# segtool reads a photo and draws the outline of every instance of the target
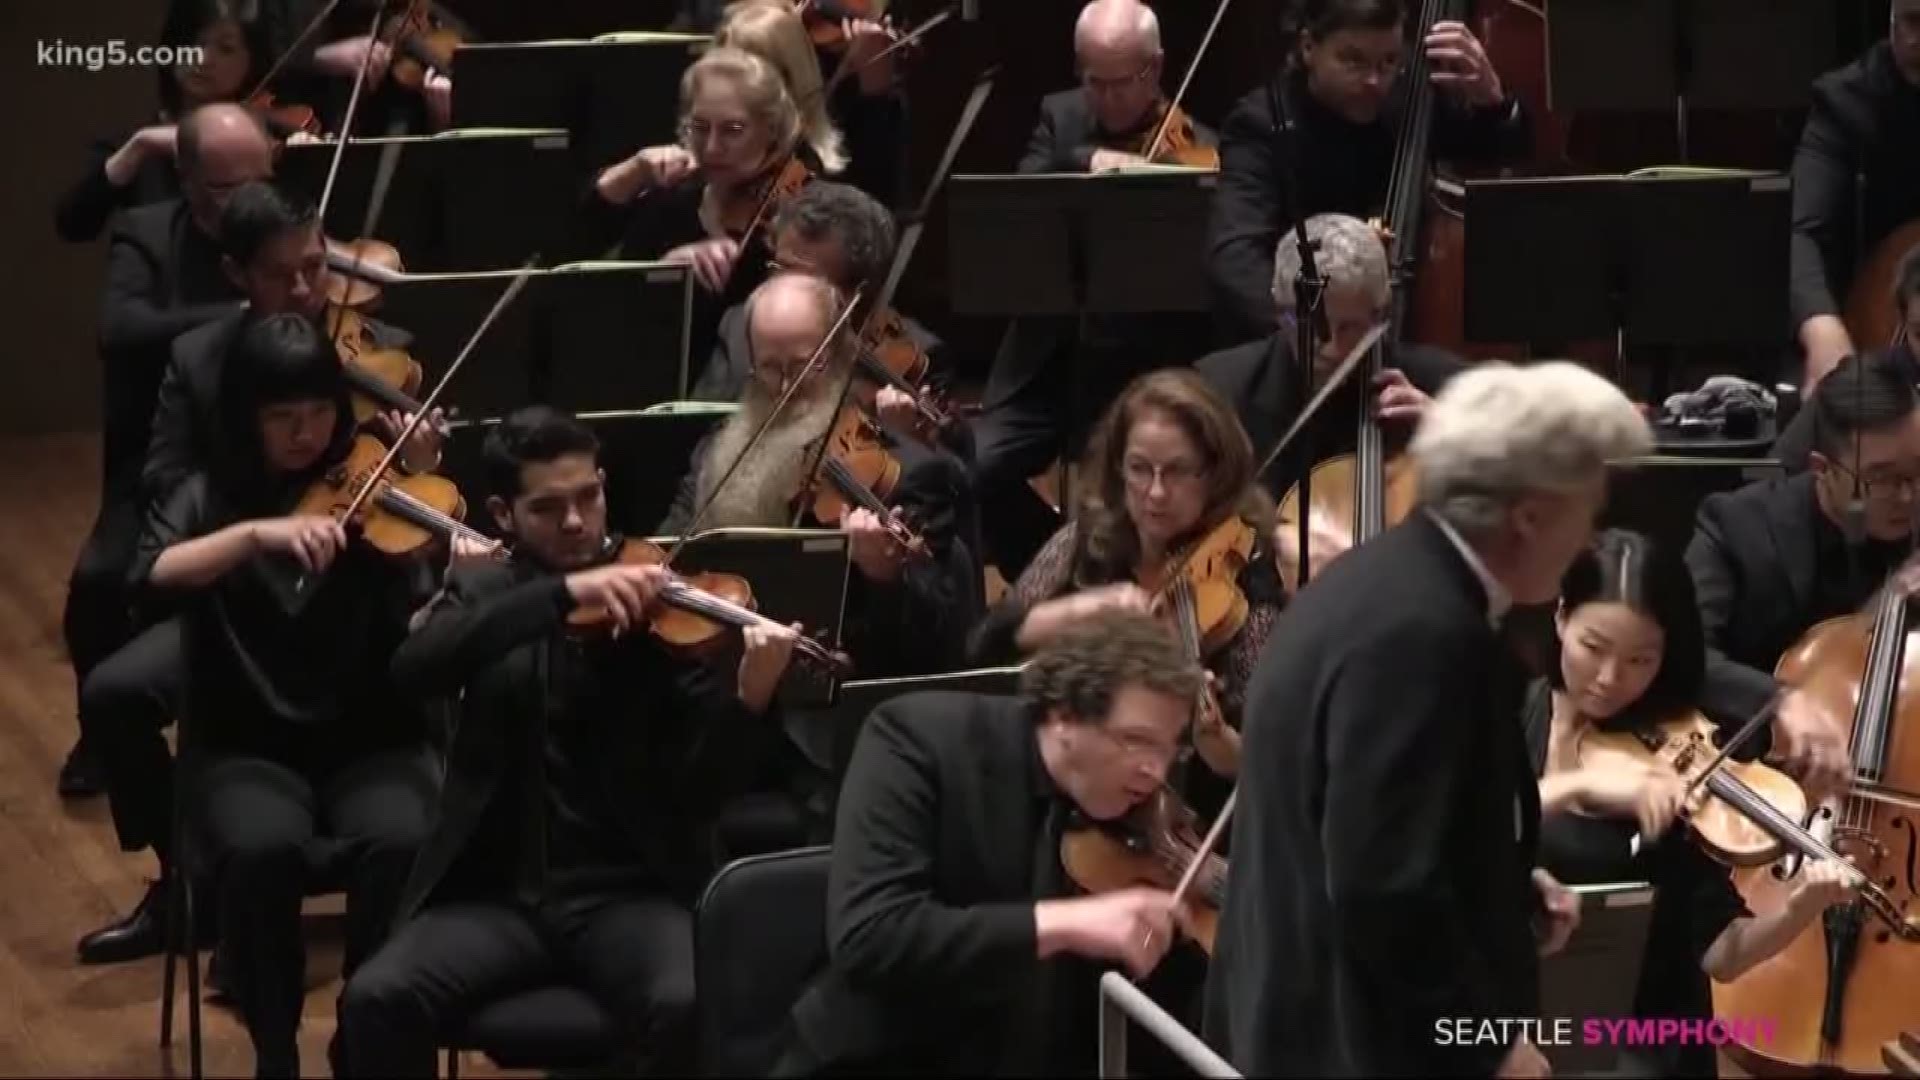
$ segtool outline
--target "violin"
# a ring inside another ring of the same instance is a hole
[[[1164,607],[1173,618],[1177,634],[1189,659],[1200,664],[1233,641],[1245,626],[1250,607],[1238,579],[1254,555],[1255,529],[1237,514],[1231,514],[1156,574],[1142,573],[1135,576],[1141,587],[1154,595],[1155,607]],[[1220,740],[1226,726],[1225,711],[1213,686],[1207,682],[1199,691],[1191,730],[1196,750],[1211,769],[1224,776],[1238,772],[1237,744]]]
[[[879,21],[885,16],[883,0],[800,0],[796,9],[801,16],[810,39],[817,48],[829,52],[843,52],[850,43],[843,27],[846,20]]]
[[[317,139],[322,137],[323,131],[313,107],[303,104],[278,102],[270,91],[260,90],[247,99],[244,106],[274,138],[283,142],[296,134],[304,134]]]
[[[717,651],[731,632],[768,621],[754,610],[754,598],[749,582],[736,575],[704,571],[689,577],[674,576],[657,594],[661,604],[649,618],[648,631],[665,646],[680,653],[703,657]],[[801,658],[831,676],[843,676],[852,672],[850,660],[809,637],[797,636],[794,649]],[[667,553],[647,540],[627,539],[619,542],[612,561],[624,565],[665,565]],[[615,626],[611,613],[603,607],[582,605],[568,615],[568,626],[579,635],[606,634]]]
[[[1115,823],[1083,823],[1066,831],[1060,842],[1061,864],[1076,885],[1093,894],[1143,885],[1173,890],[1202,849],[1192,810],[1164,787],[1155,796]],[[1186,916],[1182,928],[1210,957],[1213,952],[1219,912],[1224,901],[1228,863],[1217,854],[1208,853],[1192,888],[1180,902]]]
[[[855,364],[871,386],[861,399],[862,408],[873,411],[873,388],[890,385],[913,398],[916,414],[916,434],[929,441],[953,425],[955,418],[932,392],[921,388],[930,368],[930,358],[910,334],[902,317],[890,307],[876,310],[868,321],[856,349]]]
[[[812,171],[797,155],[789,153],[777,168],[770,167],[756,180],[726,193],[718,193],[715,209],[718,224],[726,233],[737,238],[743,247],[754,233],[774,219],[783,205],[814,178]]]
[[[1143,141],[1133,149],[1134,153],[1154,164],[1175,165],[1218,171],[1220,164],[1218,148],[1200,143],[1192,119],[1177,103],[1169,102],[1164,106],[1160,119]]]
[[[462,522],[467,506],[454,482],[434,474],[396,476],[380,467],[389,454],[386,447],[370,435],[361,435],[356,438],[347,458],[317,478],[299,500],[296,514],[330,516],[355,529],[376,550],[388,556],[406,556],[418,552],[435,540],[459,536],[497,547],[497,543]],[[371,483],[369,496],[358,497]]]
[[[399,18],[386,29],[391,38],[394,57],[389,69],[390,78],[405,89],[418,92],[433,73],[451,73],[454,52],[469,40],[466,30],[434,4],[413,0]]]
[[[810,508],[816,520],[828,527],[839,527],[854,509],[867,509],[877,516],[895,541],[913,558],[931,558],[925,540],[894,515],[886,502],[898,485],[902,467],[882,443],[880,428],[856,408],[842,408],[829,432],[816,475],[805,480],[797,498]]]
[[[323,317],[329,335],[342,362],[344,375],[351,389],[355,419],[363,424],[377,414],[386,412],[419,413],[422,407],[416,398],[423,381],[423,368],[405,349],[377,347],[363,317],[351,307],[330,306]]]
[[[359,273],[361,269],[395,274],[404,273],[405,269],[399,253],[393,245],[373,238],[364,238],[343,242],[327,238],[326,243],[328,267],[325,288],[329,304],[368,313],[377,310],[382,295],[380,286],[371,276]]]

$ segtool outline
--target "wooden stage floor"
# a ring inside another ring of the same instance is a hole
[[[124,855],[113,835],[104,798],[62,803],[55,791],[56,775],[76,735],[73,684],[60,634],[67,575],[97,507],[98,437],[84,434],[0,439],[0,458],[11,466],[0,475],[0,712],[0,938],[0,1075],[151,1077],[187,1076],[184,975],[176,1012],[176,1044],[169,1053],[158,1048],[161,959],[85,968],[74,959],[78,937],[129,910],[157,870],[150,854]],[[302,1069],[308,1076],[327,1076],[325,1046],[333,1031],[339,962],[336,899],[310,902],[308,995],[301,1041]],[[233,1015],[211,1003],[204,1008],[206,1072],[211,1076],[252,1076],[251,1047]],[[471,1055],[462,1061],[462,1075],[502,1075]]]

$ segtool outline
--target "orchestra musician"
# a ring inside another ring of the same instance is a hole
[[[488,508],[511,548],[511,560],[468,561],[454,569],[440,598],[393,657],[394,680],[410,693],[460,696],[442,813],[408,881],[393,939],[353,976],[342,996],[335,1076],[436,1077],[436,1036],[487,1003],[558,971],[602,1002],[650,1074],[691,1069],[694,980],[691,906],[711,870],[704,833],[724,798],[750,780],[777,729],[765,715],[787,665],[795,634],[769,621],[747,628],[736,688],[722,687],[702,663],[675,655],[645,628],[666,570],[613,560],[621,541],[607,531],[605,485],[594,434],[570,417],[537,405],[514,412],[488,435],[482,454],[489,485]],[[612,611],[627,632],[583,638],[567,621],[582,606]]]
[[[1405,62],[1407,0],[1303,0],[1297,41],[1283,70],[1241,99],[1222,126],[1220,175],[1210,223],[1208,270],[1222,344],[1235,344],[1268,335],[1276,326],[1269,291],[1277,242],[1293,216],[1337,212],[1365,219],[1378,214],[1387,191],[1400,121],[1396,82]],[[1463,23],[1439,22],[1422,39],[1434,83],[1443,91],[1433,130],[1433,149],[1438,157],[1462,160],[1508,160],[1524,156],[1531,147],[1531,126],[1517,98],[1508,94],[1479,40]]]
[[[799,112],[776,67],[754,54],[731,48],[715,48],[691,65],[682,78],[678,143],[645,148],[600,172],[587,199],[591,249],[597,253],[616,240],[622,257],[689,265],[697,283],[687,356],[702,357],[712,354],[722,313],[748,296],[767,276],[763,219],[745,251],[741,234],[763,215],[763,187],[790,161],[797,160],[816,173],[821,165],[804,136]]]
[[[144,530],[134,577],[144,591],[181,604],[187,662],[183,715],[192,718],[199,765],[186,782],[197,859],[213,869],[224,984],[242,1013],[261,1077],[298,1076],[297,1032],[305,993],[301,911],[315,839],[324,837],[348,889],[344,970],[350,975],[384,938],[417,846],[427,833],[437,789],[420,712],[395,689],[387,668],[412,613],[433,590],[424,562],[382,555],[364,543],[351,543],[334,517],[289,513],[310,485],[345,455],[356,434],[339,358],[310,321],[280,314],[260,326],[273,345],[224,371],[221,405],[243,455],[220,474],[196,473],[155,506]],[[309,575],[313,585],[303,606],[290,612],[280,584],[290,572]]]
[[[1715,1017],[1709,980],[1728,983],[1783,949],[1829,906],[1851,896],[1843,868],[1832,860],[1817,860],[1799,877],[1784,908],[1754,917],[1733,885],[1728,867],[1712,859],[1676,820],[1687,798],[1687,786],[1671,766],[1610,751],[1582,750],[1587,736],[1667,719],[1696,706],[1704,672],[1705,644],[1685,562],[1636,533],[1604,532],[1567,572],[1555,621],[1559,652],[1545,679],[1534,682],[1523,713],[1541,802],[1540,863],[1568,884],[1647,880],[1656,889],[1650,932],[1644,947],[1632,1015],[1708,1021]],[[1637,1051],[1652,1056],[1646,1076],[1713,1078],[1719,1074],[1712,1045],[1678,1041]],[[1648,843],[1632,855],[1628,843],[1636,829]]]
[[[151,440],[141,478],[149,496],[162,499],[177,482],[197,469],[218,469],[227,449],[218,408],[218,388],[230,354],[252,319],[291,312],[328,327],[326,247],[316,208],[302,196],[270,182],[256,182],[234,189],[222,214],[220,228],[223,270],[244,295],[245,307],[185,334],[175,340],[158,395]],[[428,471],[438,465],[440,428],[437,422],[419,425],[400,463],[410,471]],[[360,318],[375,346],[405,348],[411,336],[376,319]],[[398,431],[406,417],[381,415],[388,436]]]
[[[715,489],[784,391],[799,377],[840,316],[842,298],[826,281],[803,273],[780,273],[750,296],[745,318],[755,376],[743,386],[738,412],[700,444],[659,535],[680,535],[701,505],[709,507],[695,531],[723,528],[786,528],[793,524],[795,501],[818,442],[839,409],[838,393],[850,365],[844,337],[828,349],[826,366],[811,375],[715,498]],[[900,479],[887,501],[925,542],[932,559],[913,559],[872,510],[853,509],[839,526],[849,535],[849,553],[856,572],[850,583],[843,639],[863,678],[889,677],[957,670],[964,666],[964,636],[982,612],[981,570],[973,551],[974,511],[963,468],[947,454],[904,439],[888,439],[888,449],[900,462]]]
[[[852,317],[856,329],[862,324],[894,261],[896,235],[892,215],[868,194],[850,185],[822,180],[811,182],[783,205],[771,225],[772,269],[820,276],[846,296],[860,291],[862,309]],[[721,318],[715,350],[688,393],[692,400],[736,401],[752,375],[752,355],[746,331],[745,303],[729,309]],[[894,386],[881,386],[876,393],[876,412],[898,433],[913,431],[913,398]],[[941,341],[916,321],[905,319],[905,331],[928,357],[936,385],[950,374]],[[970,427],[954,424],[946,447],[964,458],[970,454]]]
[[[79,688],[93,667],[132,638],[126,583],[144,509],[139,496],[141,461],[149,442],[156,397],[173,340],[186,331],[233,311],[239,297],[223,269],[216,235],[222,206],[235,187],[271,175],[273,146],[252,116],[236,105],[219,103],[200,107],[182,121],[177,139],[182,198],[123,211],[111,227],[99,328],[102,380],[101,506],[70,577],[62,629]],[[66,798],[99,794],[103,782],[94,756],[81,738],[63,767],[58,787]]]
[[[1711,496],[1702,503],[1687,553],[1709,651],[1702,709],[1724,727],[1741,724],[1784,690],[1771,674],[1780,657],[1805,631],[1827,618],[1858,611],[1913,549],[1916,485],[1920,485],[1920,402],[1908,371],[1882,350],[1847,358],[1817,386],[1804,411],[1813,413],[1807,472]],[[1787,691],[1769,730],[1758,734],[1743,758],[1773,752],[1814,798],[1850,787],[1853,773],[1842,718],[1827,716],[1800,693]]]
[[[405,54],[397,48],[390,22],[409,6],[405,0],[348,0],[328,7],[327,0],[264,0],[259,5],[259,20],[269,56],[281,59],[281,69],[270,88],[276,97],[312,105],[328,131],[338,131],[354,81],[366,70],[366,93],[374,95],[372,108],[364,108],[352,136],[391,134],[397,124],[417,131],[422,122],[434,129],[446,128],[451,117],[452,73],[435,69],[425,74],[418,93],[402,93],[387,78],[393,64]],[[424,4],[435,20],[447,25],[459,25],[440,4]],[[387,10],[378,34],[369,34],[376,6]],[[325,11],[318,31],[301,38]],[[175,5],[196,0],[169,0]]]
[[[1167,601],[1143,586],[1165,579],[1183,552],[1232,517],[1247,523],[1262,544],[1271,530],[1272,505],[1255,484],[1253,450],[1227,404],[1194,372],[1176,367],[1140,377],[1117,399],[1093,437],[1088,477],[1072,520],[1059,530],[970,636],[970,660],[974,667],[1013,663],[1085,618],[1106,610],[1167,611]],[[1236,634],[1205,660],[1215,678],[1222,710],[1197,720],[1191,744],[1211,777],[1189,772],[1185,799],[1205,816],[1217,812],[1238,769],[1240,725],[1247,684],[1279,610],[1280,587],[1273,562],[1258,551],[1236,575],[1235,584],[1249,605],[1245,621]]]
[[[1206,321],[1186,313],[1019,318],[1010,325],[992,365],[974,426],[974,484],[981,497],[992,561],[1009,580],[1021,573],[1059,524],[1059,513],[1039,499],[1027,482],[1057,459],[1077,460],[1089,431],[1111,402],[1137,375],[1185,361],[1206,333]],[[1093,0],[1081,9],[1074,36],[1075,61],[1083,86],[1046,97],[1018,170],[1023,173],[1077,172],[1127,165],[1126,156],[1100,153],[1105,144],[1153,126],[1165,101],[1160,86],[1161,56],[1158,16],[1139,0]],[[1203,128],[1196,137],[1211,139]]]
[[[1283,235],[1275,253],[1271,295],[1277,328],[1265,338],[1204,356],[1194,366],[1235,409],[1256,450],[1274,447],[1328,377],[1335,373],[1366,334],[1387,318],[1394,289],[1387,252],[1376,230],[1357,218],[1332,213],[1309,217],[1305,226],[1318,274],[1326,282],[1322,300],[1328,337],[1320,343],[1304,386],[1296,363],[1295,285],[1301,272],[1301,257],[1292,232]],[[1402,447],[1437,392],[1466,365],[1461,359],[1436,348],[1404,343],[1391,347],[1373,388],[1375,415],[1387,426],[1391,450]],[[1350,384],[1330,397],[1289,450],[1276,457],[1260,479],[1275,499],[1284,497],[1314,461],[1354,451],[1357,392]],[[1310,515],[1313,576],[1353,541],[1344,524],[1330,521],[1316,509]],[[1273,551],[1280,567],[1297,567],[1298,530],[1291,522],[1277,522]]]
[[[790,0],[739,0],[729,5],[713,33],[716,46],[739,48],[759,55],[780,70],[801,115],[806,138],[826,174],[857,187],[886,206],[895,206],[901,195],[908,133],[905,98],[898,88],[894,55],[880,56],[892,44],[894,35],[879,23],[864,19],[846,19],[847,47],[836,69],[856,72],[829,85],[822,77],[823,57],[808,35],[807,27]]]
[[[94,143],[83,176],[62,194],[55,207],[54,218],[57,235],[69,242],[95,241],[115,211],[176,198],[181,192],[174,162],[178,119],[205,104],[236,100],[258,82],[268,59],[257,23],[243,17],[247,9],[237,0],[185,0],[170,6],[160,41],[161,46],[199,48],[198,63],[159,67],[159,109],[153,121],[124,136]]]
[[[1920,386],[1920,249],[1916,249],[1900,262],[1893,288],[1894,309],[1898,314],[1903,330],[1900,340],[1888,346],[1866,350],[1870,352],[1884,352],[1886,362],[1900,370],[1910,383]],[[1796,472],[1806,469],[1811,448],[1816,410],[1802,407],[1776,439],[1772,454],[1785,468]]]
[[[1206,1037],[1242,1073],[1261,1076],[1545,1075],[1545,1062],[1533,1045],[1441,1044],[1433,1032],[1441,1018],[1538,1016],[1538,955],[1563,945],[1578,905],[1534,860],[1538,797],[1517,723],[1525,673],[1500,627],[1511,607],[1553,601],[1569,564],[1586,548],[1607,490],[1609,463],[1646,453],[1652,441],[1648,425],[1621,390],[1572,363],[1550,362],[1522,369],[1490,363],[1458,376],[1435,399],[1412,445],[1422,506],[1403,522],[1333,563],[1298,594],[1270,637],[1249,689],[1242,752],[1243,784],[1234,821],[1233,863],[1209,983]]]
[[[1202,674],[1163,625],[1140,613],[1109,610],[1077,623],[1042,646],[1023,671],[1018,697],[934,692],[899,697],[876,708],[860,729],[834,828],[826,926],[830,962],[793,1008],[791,1043],[773,1075],[1050,1076],[1091,1075],[1098,968],[1115,964],[1138,978],[1152,972],[1176,935],[1171,894],[1145,887],[1074,898],[1060,857],[1062,836],[1077,814],[1099,822],[1117,819],[1156,794],[1172,765]]]
[[[1850,64],[1821,77],[1813,85],[1808,115],[1792,165],[1793,229],[1790,252],[1791,304],[1805,363],[1803,391],[1808,392],[1845,357],[1860,348],[1879,348],[1885,341],[1854,341],[1841,315],[1857,267],[1896,229],[1920,218],[1920,150],[1912,135],[1920,126],[1920,0],[1890,0],[1888,37]]]

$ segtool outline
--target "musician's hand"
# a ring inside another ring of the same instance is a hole
[[[499,542],[462,534],[454,535],[449,546],[447,571],[451,572],[459,566],[495,562],[504,550]]]
[[[1417,422],[1431,403],[1431,398],[1408,380],[1402,371],[1395,369],[1386,369],[1379,372],[1373,383],[1379,392],[1376,402],[1376,415],[1380,420]]]
[[[1090,158],[1089,171],[1095,173],[1114,171],[1136,166],[1148,164],[1148,159],[1136,154],[1108,149],[1099,149],[1094,151]]]
[[[1211,672],[1207,672],[1208,691],[1203,707],[1196,710],[1193,727],[1193,741],[1195,750],[1211,771],[1224,778],[1237,778],[1240,759],[1241,741],[1239,732],[1227,723],[1220,707],[1218,678]]]
[[[875,411],[883,424],[897,431],[912,431],[917,417],[917,409],[915,399],[912,395],[893,386],[883,386],[876,392]]]
[[[1124,965],[1136,979],[1151,972],[1173,942],[1175,925],[1173,896],[1167,891],[1145,888],[1131,888],[1087,897],[1041,901],[1034,910],[1040,954],[1044,958],[1063,952]]]
[[[1804,402],[1820,380],[1833,370],[1841,360],[1855,351],[1855,347],[1845,323],[1836,315],[1816,315],[1801,324],[1798,335],[1805,358],[1805,370],[1801,394]]]
[[[1316,508],[1311,511],[1308,522],[1309,534],[1309,577],[1318,577],[1332,561],[1352,547],[1352,534]],[[1298,522],[1282,519],[1275,524],[1274,539],[1276,565],[1284,576],[1297,572],[1299,560]]]
[[[1152,613],[1151,596],[1132,582],[1116,582],[1039,603],[1029,611],[1016,636],[1016,643],[1022,651],[1031,652],[1074,625],[1108,610],[1130,611],[1146,614]]]
[[[1802,783],[1810,801],[1815,803],[1851,788],[1853,770],[1844,727],[1839,720],[1828,715],[1814,700],[1798,690],[1789,690],[1774,717],[1772,756],[1781,761],[1787,771]]]
[[[451,126],[452,82],[448,76],[436,71],[423,82],[421,92],[432,127],[436,130],[445,130]]]
[[[1824,858],[1804,863],[1798,883],[1789,897],[1789,904],[1808,915],[1818,914],[1833,905],[1852,899],[1857,893],[1860,880],[1852,867],[1834,859]]]
[[[439,467],[444,441],[445,415],[441,408],[436,407],[413,431],[401,456],[401,462],[407,471],[414,474],[430,472]],[[398,437],[414,415],[393,409],[378,415],[378,421],[389,441]]]
[[[1580,899],[1543,868],[1535,868],[1532,873],[1533,882],[1543,901],[1546,920],[1538,935],[1540,956],[1550,956],[1562,949],[1580,923]]]
[[[138,152],[148,157],[173,159],[177,148],[177,126],[173,124],[149,125],[140,129],[129,138],[129,144],[137,147]]]
[[[643,623],[660,589],[672,575],[660,565],[615,564],[569,574],[564,581],[577,606],[603,608],[608,612],[614,623],[616,637]]]
[[[789,665],[793,649],[801,629],[798,623],[785,627],[770,621],[763,620],[742,628],[744,647],[737,675],[737,691],[739,699],[752,712],[763,713],[770,703]]]
[[[326,515],[296,515],[254,522],[251,533],[254,547],[259,551],[292,556],[308,573],[322,573],[346,546],[347,540],[344,530],[336,519]]]
[[[724,290],[740,252],[740,244],[732,239],[710,239],[681,246],[666,253],[662,261],[690,266],[697,281],[709,292],[718,293]]]
[[[1650,764],[1622,755],[1582,767],[1579,806],[1590,814],[1635,820],[1642,836],[1650,840],[1662,834],[1683,809],[1687,795],[1686,784],[1674,771],[1663,764]]]
[[[176,147],[176,126],[171,124],[145,126],[130,136],[102,165],[108,181],[115,187],[125,187],[131,184],[146,161],[150,159],[172,160]]]
[[[314,65],[322,71],[342,78],[354,79],[358,74],[364,62],[367,66],[367,84],[376,87],[384,77],[392,59],[390,46],[365,35],[337,41],[320,47],[314,53]]]
[[[893,44],[896,35],[880,22],[861,19],[843,19],[842,30],[848,44],[841,63],[855,73],[863,96],[877,96],[887,93],[894,85],[896,52],[878,60],[873,60]]]
[[[1550,1063],[1531,1041],[1523,1039],[1511,1047],[1495,1074],[1497,1080],[1544,1080],[1552,1075]]]
[[[695,171],[698,163],[690,151],[680,145],[663,145],[644,148],[637,152],[630,160],[638,172],[641,188],[674,187]]]
[[[1435,23],[1425,38],[1426,53],[1432,65],[1431,76],[1433,82],[1475,106],[1487,107],[1499,104],[1504,98],[1504,92],[1498,75],[1480,42],[1468,27],[1457,21],[1441,21]]]
[[[905,551],[879,516],[864,508],[851,511],[843,521],[842,527],[849,537],[849,556],[866,578],[877,583],[889,583],[898,579],[905,559]]]

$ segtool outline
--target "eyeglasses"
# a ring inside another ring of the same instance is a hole
[[[1191,462],[1179,461],[1161,464],[1148,461],[1143,458],[1128,457],[1122,464],[1123,476],[1128,485],[1140,490],[1149,490],[1156,480],[1168,487],[1193,483],[1205,475],[1205,467]]]
[[[1082,69],[1080,79],[1084,87],[1089,91],[1099,93],[1111,93],[1121,91],[1148,78],[1153,71],[1153,61],[1149,61],[1133,74],[1117,78],[1093,76]]]
[[[1398,73],[1404,62],[1402,56],[1397,56],[1375,59],[1355,50],[1346,49],[1334,53],[1334,60],[1350,74],[1356,77],[1363,77],[1370,74],[1375,75],[1385,81],[1391,80]]]
[[[1865,477],[1838,461],[1830,461],[1833,467],[1850,479],[1859,483],[1863,499],[1884,501],[1911,500],[1920,494],[1920,475],[1900,475]]]
[[[707,142],[710,137],[717,135],[719,142],[724,145],[734,145],[743,140],[752,129],[750,124],[740,121],[729,121],[716,125],[701,119],[686,119],[679,126],[679,132],[684,142],[691,146],[698,146]]]

